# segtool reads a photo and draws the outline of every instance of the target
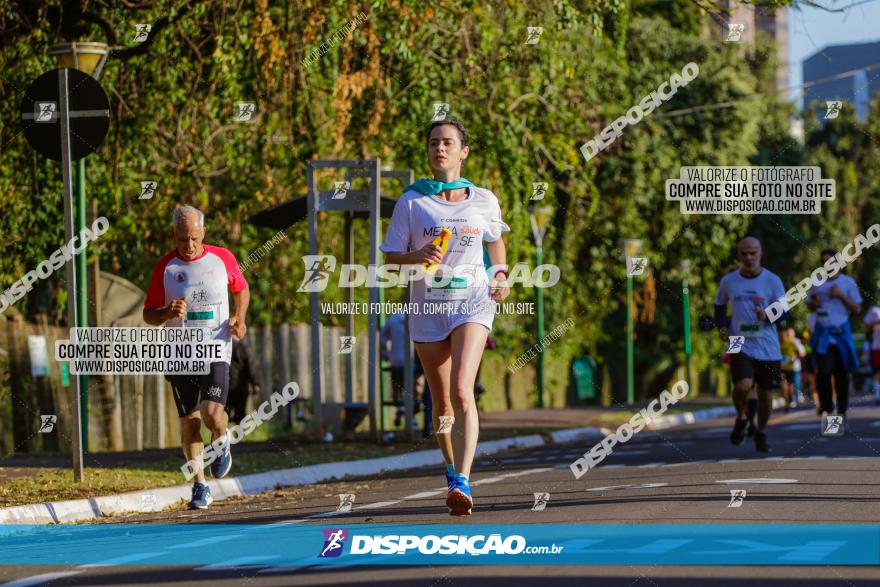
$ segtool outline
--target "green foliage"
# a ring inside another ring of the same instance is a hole
[[[383,165],[427,175],[423,136],[434,102],[450,102],[453,115],[465,121],[473,137],[465,176],[497,193],[512,231],[507,237],[508,261],[534,264],[535,252],[527,210],[532,181],[551,183],[547,201],[555,211],[545,242],[545,261],[561,266],[563,284],[546,291],[547,330],[571,316],[577,326],[553,345],[554,361],[565,365],[573,355],[590,352],[608,367],[619,390],[622,367],[625,271],[619,241],[638,237],[650,262],[649,277],[636,281],[638,388],[653,393],[681,362],[681,261],[691,260],[690,287],[693,317],[711,312],[716,283],[733,259],[735,241],[751,230],[764,239],[768,266],[789,280],[813,267],[818,247],[843,244],[878,218],[875,209],[878,161],[871,137],[880,135],[876,113],[862,126],[847,112],[823,129],[811,123],[806,147],[789,138],[791,107],[765,92],[774,75],[773,47],[746,49],[710,39],[714,21],[695,2],[646,0],[424,3],[411,0],[281,3],[177,2],[159,0],[143,10],[92,8],[112,27],[122,44],[132,47],[133,23],[170,19],[141,54],[115,53],[100,80],[112,99],[111,131],[100,151],[88,159],[88,196],[111,221],[111,229],[97,245],[103,267],[145,288],[156,259],[169,249],[168,228],[173,207],[184,202],[200,206],[208,215],[208,242],[229,247],[242,259],[273,235],[246,222],[253,213],[306,193],[306,161],[319,158],[382,158]],[[664,180],[678,176],[681,165],[818,165],[837,182],[838,199],[815,217],[684,216],[664,198]],[[3,127],[0,161],[0,225],[8,251],[0,260],[0,276],[7,287],[63,242],[60,174],[57,164],[38,158],[12,125]],[[246,273],[253,291],[251,323],[308,321],[308,297],[297,292],[308,240],[303,223],[286,230],[288,238]],[[32,20],[16,20],[12,0],[0,0],[16,39],[0,48],[2,120],[16,120],[21,87],[52,66],[45,50],[56,39],[55,12],[40,8]],[[690,62],[698,63],[701,75],[589,163],[578,148]],[[496,322],[497,352],[511,362],[534,341],[534,316],[500,316]],[[342,218],[321,213],[321,251],[343,258]],[[721,353],[717,337],[695,333],[695,365],[705,365]],[[235,103],[256,101],[257,119],[249,124],[234,122]],[[157,179],[160,186],[153,200],[137,200],[140,180]],[[356,225],[357,261],[366,263],[367,226]],[[671,111],[730,101],[736,106],[666,116]],[[340,39],[333,35],[363,11],[367,20]],[[538,44],[525,45],[527,26],[544,28]],[[84,21],[77,24],[96,41],[103,37],[100,26]],[[325,41],[331,49],[311,64],[302,60]],[[877,267],[856,266],[865,285],[874,281]],[[535,292],[517,287],[510,301],[532,301]],[[326,190],[341,177],[323,171],[318,186]],[[345,294],[331,286],[322,298],[340,302]],[[389,181],[385,192],[395,196],[402,187]],[[387,300],[400,301],[402,291],[388,291]],[[355,301],[366,301],[366,291],[357,291]]]

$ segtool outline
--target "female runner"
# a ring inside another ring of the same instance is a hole
[[[431,123],[426,136],[428,160],[435,179],[422,179],[407,187],[395,207],[385,240],[381,247],[387,264],[428,266],[424,280],[413,280],[410,303],[417,309],[410,314],[410,334],[429,383],[433,404],[433,421],[440,449],[445,460],[448,491],[446,502],[451,515],[470,515],[473,505],[469,479],[478,439],[479,423],[474,394],[475,379],[495,314],[496,303],[509,295],[506,250],[501,235],[511,229],[502,220],[498,199],[491,191],[477,186],[461,176],[462,166],[469,153],[467,130],[459,120],[448,119]],[[443,234],[443,228],[451,233],[446,251],[432,242]],[[484,241],[492,266],[488,273],[482,261]],[[435,264],[441,264],[434,274],[430,270]]]

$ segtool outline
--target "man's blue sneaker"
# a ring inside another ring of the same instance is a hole
[[[473,500],[468,480],[462,474],[455,474],[453,481],[449,488],[446,503],[450,510],[450,515],[457,516],[470,515],[472,512]]]
[[[208,485],[204,483],[194,483],[192,491],[192,498],[188,505],[188,509],[207,509],[208,507],[213,501]]]
[[[455,478],[454,474],[453,474],[448,471],[444,474],[446,475],[447,485],[448,492],[452,490],[455,479]]]
[[[232,468],[232,460],[230,446],[227,432],[226,441],[221,445],[221,449],[210,467],[213,478],[221,478],[226,476]]]

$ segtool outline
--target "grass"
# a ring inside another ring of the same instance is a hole
[[[5,507],[54,501],[81,499],[183,484],[186,480],[180,470],[182,458],[166,458],[157,461],[146,463],[141,462],[111,467],[86,467],[84,483],[75,483],[70,468],[34,468],[34,474],[5,480],[0,485],[0,507]],[[279,469],[304,466],[322,463],[381,457],[404,453],[413,449],[405,444],[390,444],[378,446],[366,443],[344,443],[300,445],[293,446],[275,439],[267,450],[244,450],[234,451],[233,475],[237,476]],[[436,445],[432,444],[425,447],[432,448]]]

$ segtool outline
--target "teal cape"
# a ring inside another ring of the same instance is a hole
[[[471,181],[465,178],[460,178],[451,182],[446,183],[431,179],[423,178],[406,187],[404,192],[414,190],[424,195],[435,195],[445,190],[450,190],[471,187],[477,187]]]

